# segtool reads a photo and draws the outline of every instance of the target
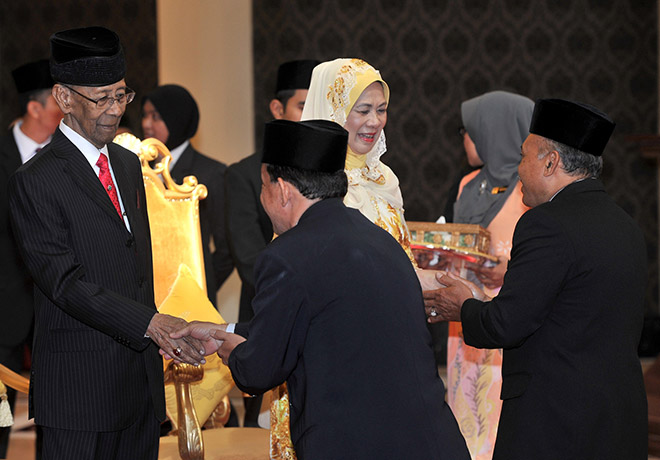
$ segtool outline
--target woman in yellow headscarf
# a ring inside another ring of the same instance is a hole
[[[344,201],[347,206],[360,210],[366,217],[387,231],[397,239],[414,263],[414,258],[410,249],[410,235],[404,219],[403,201],[398,179],[392,170],[379,159],[387,151],[384,130],[387,120],[387,109],[390,94],[389,87],[377,70],[363,60],[340,58],[320,64],[314,69],[301,120],[324,119],[338,123],[349,132],[346,171],[349,183],[348,192]]]

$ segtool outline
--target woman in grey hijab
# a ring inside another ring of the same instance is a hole
[[[508,260],[513,230],[518,219],[524,210],[521,199],[511,197],[520,189],[517,169],[521,158],[520,153],[522,144],[528,135],[534,103],[526,97],[502,91],[493,91],[463,102],[461,108],[464,131],[464,145],[470,166],[484,165],[482,168],[468,175],[462,180],[457,201],[454,206],[454,222],[459,223],[477,224],[491,231],[491,246],[504,244],[509,249],[503,253],[502,248],[493,247],[491,253],[500,257],[500,263],[495,267],[482,267],[474,264],[469,265],[484,286],[491,289],[500,288],[506,268],[504,259]],[[519,202],[520,206],[510,210],[504,206],[510,201]]]
[[[463,178],[454,210],[454,222],[476,224],[486,227],[491,233],[491,253],[501,261],[493,267],[485,267],[474,264],[467,265],[476,276],[468,277],[481,284],[488,295],[494,296],[501,286],[510,252],[514,228],[521,215],[528,209],[522,202],[521,186],[518,177],[517,168],[521,158],[521,145],[528,135],[534,103],[526,97],[497,90],[461,103],[461,112],[464,128],[464,145],[469,163],[473,166],[484,166]],[[502,355],[500,350],[479,350],[464,344],[460,323],[450,323],[449,330],[447,366],[448,375],[447,400],[458,421],[473,459],[491,460],[501,408],[500,396]]]

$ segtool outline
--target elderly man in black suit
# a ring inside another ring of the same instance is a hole
[[[528,138],[522,146],[522,158],[519,168],[524,203],[533,208],[521,217],[515,229],[511,257],[501,291],[494,299],[485,299],[480,292],[456,278],[445,275],[439,278],[446,288],[425,293],[428,321],[449,320],[462,321],[465,343],[479,348],[503,348],[503,405],[494,453],[494,460],[543,459],[647,459],[647,404],[637,350],[642,327],[644,290],[647,276],[645,243],[639,227],[607,194],[598,177],[602,167],[602,153],[615,126],[607,115],[588,105],[557,99],[544,99],[536,102]]]
[[[264,139],[261,200],[278,236],[260,255],[255,266],[256,294],[253,303],[255,315],[249,325],[236,324],[238,335],[223,331],[227,326],[196,322],[173,337],[189,334],[204,340],[207,353],[221,345],[217,352],[229,366],[239,388],[251,394],[263,392],[286,381],[289,388],[291,407],[291,435],[298,459],[469,459],[467,448],[454,417],[444,400],[444,386],[438,375],[425,322],[422,293],[417,276],[405,252],[391,235],[342,203],[348,184],[344,169],[348,133],[337,124],[322,119],[299,122],[277,120],[267,124]]]
[[[51,37],[50,71],[55,82],[52,93],[64,116],[50,143],[17,171],[10,180],[10,206],[15,234],[24,260],[35,282],[35,330],[30,386],[30,413],[43,431],[43,459],[157,459],[159,424],[165,417],[162,361],[153,340],[170,354],[193,364],[202,362],[200,341],[170,339],[169,331],[186,325],[185,321],[155,312],[149,227],[140,163],[134,154],[111,142],[123,113],[135,94],[126,86],[124,54],[117,34],[100,26],[59,32]]]

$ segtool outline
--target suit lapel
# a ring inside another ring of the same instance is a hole
[[[51,143],[53,154],[66,162],[64,170],[77,185],[99,206],[116,219],[118,223],[124,225],[119,216],[106,191],[85,157],[77,148],[58,128],[53,136]]]

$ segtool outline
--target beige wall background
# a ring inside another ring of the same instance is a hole
[[[252,47],[252,2],[248,0],[157,0],[158,57],[159,65],[159,84],[175,83],[186,87],[196,99],[200,110],[200,124],[198,132],[192,142],[203,153],[227,164],[235,162],[254,152],[254,135]],[[226,321],[237,321],[240,281],[235,271],[218,293],[218,304],[220,312]]]

